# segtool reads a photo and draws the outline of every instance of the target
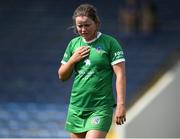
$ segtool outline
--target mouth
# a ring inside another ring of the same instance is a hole
[[[84,36],[88,35],[88,33],[82,33],[83,37]]]

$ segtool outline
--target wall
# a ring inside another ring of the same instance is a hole
[[[180,62],[178,62],[178,64],[164,75],[148,92],[146,92],[144,96],[136,103],[135,104],[127,113],[127,121],[125,125],[121,126],[116,126],[116,132],[118,136],[119,139],[121,137],[126,138],[179,138],[180,136],[180,131],[179,133],[180,125],[180,108],[179,110],[180,103],[179,98],[180,100],[180,92],[179,94],[180,86]]]

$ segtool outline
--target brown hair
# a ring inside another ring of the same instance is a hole
[[[98,16],[96,8],[92,5],[90,4],[81,4],[81,5],[77,7],[73,14],[72,20],[73,18],[73,24],[74,32],[77,33],[76,26],[76,21],[75,23],[76,17],[81,16],[86,16],[94,21],[97,25],[97,29],[99,29],[100,25],[100,20]]]

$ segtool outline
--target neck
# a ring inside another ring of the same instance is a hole
[[[100,32],[96,32],[95,38],[94,36],[93,39],[87,40],[84,38],[83,37],[84,42],[88,43],[92,43],[93,42],[100,37],[102,33]]]

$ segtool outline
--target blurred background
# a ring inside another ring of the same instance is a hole
[[[164,74],[176,66],[179,60],[180,54],[180,0],[113,0],[105,0],[101,1],[95,0],[76,0],[72,1],[68,0],[1,0],[0,3],[0,137],[4,138],[7,137],[60,137],[58,138],[70,137],[64,129],[65,120],[72,82],[72,79],[66,82],[61,82],[58,78],[57,72],[66,47],[68,43],[74,36],[73,31],[69,28],[72,24],[72,16],[73,12],[78,5],[84,3],[90,3],[97,7],[101,22],[100,32],[114,36],[121,44],[125,53],[126,60],[127,82],[127,98],[126,96],[127,109],[130,110],[147,92]],[[180,137],[176,128],[180,127],[179,123],[168,130],[177,131],[173,133],[175,137]],[[176,93],[179,93],[178,84],[173,86]],[[141,137],[133,133],[131,137]],[[115,127],[115,131],[120,130]],[[143,137],[147,137],[145,133]],[[180,110],[176,109],[176,112]]]

